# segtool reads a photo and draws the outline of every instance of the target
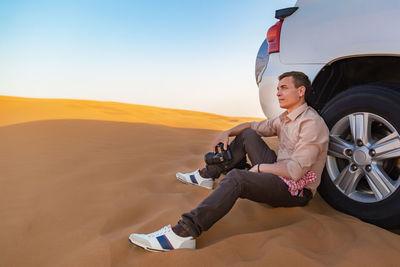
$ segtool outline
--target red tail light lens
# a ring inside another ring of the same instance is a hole
[[[281,28],[283,20],[281,20],[279,21],[271,27],[269,29],[267,32],[268,52],[269,54],[277,52],[279,52],[280,36]]]

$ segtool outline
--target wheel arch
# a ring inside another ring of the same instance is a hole
[[[400,92],[400,56],[356,56],[339,59],[336,59],[326,64],[318,73],[312,83],[312,90],[306,94],[306,98],[309,105],[310,105],[320,112],[327,103],[338,94],[351,88],[359,85],[373,83],[383,83],[388,86],[393,85],[393,90]]]

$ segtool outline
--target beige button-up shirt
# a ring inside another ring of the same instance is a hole
[[[307,188],[311,190],[314,195],[321,180],[321,175],[325,164],[329,140],[329,130],[324,121],[314,109],[305,103],[290,113],[286,112],[275,118],[251,123],[251,128],[255,130],[259,135],[267,137],[270,136],[278,136],[280,142],[277,160],[278,163],[286,164],[289,173],[292,179],[297,180],[304,176],[307,171],[312,171],[316,173],[317,177],[316,181],[305,186]]]

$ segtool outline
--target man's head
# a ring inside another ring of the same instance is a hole
[[[279,76],[279,81],[277,89],[277,94],[280,105],[280,107],[286,109],[290,112],[292,111],[301,105],[305,103],[305,95],[306,91],[311,89],[311,83],[308,77],[304,73],[295,71],[285,72]]]

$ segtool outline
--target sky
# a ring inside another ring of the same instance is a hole
[[[111,101],[201,111],[231,116],[250,116],[263,117],[254,75],[256,55],[269,27],[277,21],[274,17],[276,9],[294,6],[296,0],[222,0],[216,1],[172,0],[120,1],[116,0],[28,1],[0,1],[0,95],[46,98],[67,98]]]

